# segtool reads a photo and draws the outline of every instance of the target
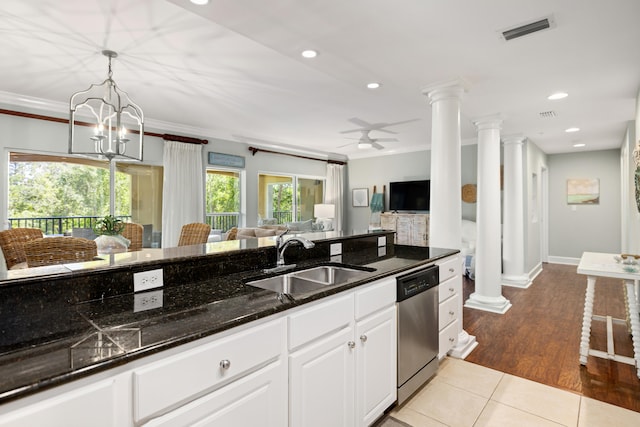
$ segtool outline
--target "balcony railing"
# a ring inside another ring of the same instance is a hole
[[[70,232],[75,228],[94,228],[98,219],[103,218],[100,216],[76,216],[70,217],[55,216],[53,217],[41,217],[19,218],[8,218],[9,228],[36,228],[42,230],[45,235],[61,235]],[[122,215],[117,217],[124,221],[131,221],[131,216]]]
[[[218,229],[223,231],[221,232],[225,232],[233,228],[238,226],[240,215],[238,212],[226,212],[222,213],[206,213],[206,223],[210,225],[212,229]]]

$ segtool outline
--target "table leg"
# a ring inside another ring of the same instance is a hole
[[[637,375],[640,379],[640,318],[639,309],[637,301],[637,295],[635,290],[634,281],[625,280],[625,285],[627,289],[627,299],[631,329],[632,338],[634,353],[635,364],[637,372]]]
[[[589,352],[591,324],[593,313],[593,308],[596,277],[594,276],[587,276],[587,285],[584,308],[582,329],[580,347],[580,362],[582,365],[586,365]]]

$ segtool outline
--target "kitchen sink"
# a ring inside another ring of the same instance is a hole
[[[331,286],[343,284],[350,280],[361,276],[372,270],[361,270],[344,267],[334,266],[321,266],[303,270],[297,271],[273,277],[247,282],[247,285],[283,294],[291,295],[307,293],[319,290],[327,286]]]

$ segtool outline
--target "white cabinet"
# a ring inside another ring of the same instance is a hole
[[[38,426],[61,427],[118,427],[131,425],[130,417],[126,416],[130,408],[128,404],[130,397],[127,387],[128,383],[119,388],[118,383],[121,377],[117,376],[91,384],[78,386],[74,384],[57,388],[29,398],[33,403],[14,410],[8,409],[23,402],[12,402],[6,405],[0,413],[0,427],[29,427]]]
[[[284,320],[280,319],[255,326],[154,362],[133,371],[133,412],[135,421],[139,423],[149,422],[149,426],[172,426],[193,425],[195,421],[205,423],[195,425],[207,425],[214,421],[219,425],[234,425],[235,420],[244,420],[250,417],[261,420],[260,425],[277,426],[286,423],[286,368],[281,358],[284,347]]]
[[[278,360],[257,371],[231,383],[209,394],[163,416],[152,420],[144,425],[150,427],[178,427],[183,426],[202,427],[206,426],[225,427],[258,426],[273,427],[279,427],[287,425],[287,417],[286,408],[283,404],[286,400],[286,378],[283,374],[285,370],[282,361]]]
[[[396,231],[394,241],[395,244],[418,246],[429,246],[429,214],[411,214],[383,213],[381,216],[381,227],[386,230],[391,230]]]
[[[290,316],[289,399],[290,426],[365,426],[370,424],[384,412],[396,399],[396,355],[397,351],[396,332],[395,277],[374,282],[363,289],[323,302]],[[296,331],[309,331],[303,339]]]
[[[436,263],[439,267],[439,276],[440,280],[439,291],[439,359],[444,358],[450,350],[456,346],[460,332],[462,328],[462,312],[463,308],[462,295],[462,278],[461,274],[462,266],[459,256],[455,255],[444,259]]]

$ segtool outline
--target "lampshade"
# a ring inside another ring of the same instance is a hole
[[[335,204],[314,204],[314,216],[317,218],[324,218],[331,219],[335,217]]]
[[[144,132],[144,116],[141,108],[130,99],[126,92],[119,89],[112,77],[111,59],[117,57],[117,53],[109,50],[103,50],[102,55],[109,57],[108,77],[101,84],[93,84],[86,90],[78,92],[72,95],[70,101],[69,142],[69,153],[100,158],[142,161],[142,144]]]

